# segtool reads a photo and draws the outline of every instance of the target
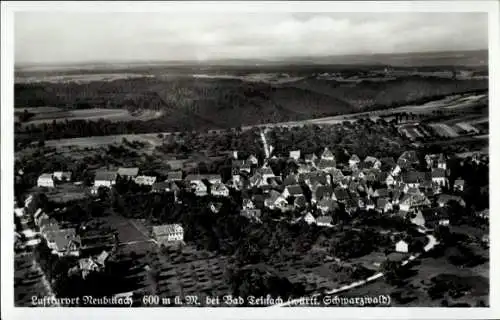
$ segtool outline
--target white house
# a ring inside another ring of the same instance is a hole
[[[322,217],[318,217],[317,221],[316,219],[316,224],[319,226],[332,226],[332,222],[333,220],[331,216],[320,216]]]
[[[360,162],[360,158],[356,155],[354,154],[350,157],[349,162],[349,166],[351,167],[358,166],[356,165]]]
[[[396,252],[404,253],[408,253],[409,246],[407,242],[403,240],[401,240],[396,243],[395,248]]]
[[[198,196],[206,196],[208,193],[208,189],[205,183],[204,182],[195,180],[190,182],[190,186],[193,192]]]
[[[303,219],[304,221],[309,224],[312,224],[316,222],[316,220],[313,215],[309,212],[303,217]]]
[[[216,183],[216,184],[211,185],[211,194],[215,196],[228,197],[229,195],[229,190],[224,184],[220,183]]]
[[[141,185],[152,186],[156,181],[156,177],[154,176],[137,176],[134,180],[136,184]]]
[[[247,159],[247,161],[246,162],[252,165],[258,165],[258,160],[255,155],[250,155]]]
[[[287,198],[291,196],[292,197],[296,197],[301,196],[303,195],[303,191],[301,186],[299,185],[288,185],[290,186],[286,186],[282,194],[282,197],[286,199]]]
[[[110,188],[114,185],[116,184],[117,173],[114,172],[100,171],[96,173],[94,181],[94,187],[96,188],[103,187]]]
[[[296,160],[299,160],[301,155],[301,151],[299,150],[293,150],[295,151],[290,151],[289,153],[289,157]]]
[[[37,185],[38,187],[42,187],[53,188],[54,186],[54,182],[53,175],[49,173],[42,173],[44,174],[40,175],[37,181]]]
[[[437,184],[440,186],[445,186],[447,182],[446,174],[446,170],[441,168],[437,168],[432,170],[432,182]]]
[[[136,167],[128,168],[123,168],[123,167],[118,169],[117,174],[122,177],[128,179],[134,179],[138,174],[139,170],[140,169]]]
[[[61,181],[67,181],[67,182],[71,181],[72,173],[68,171],[57,171],[53,173],[54,180],[55,179]]]
[[[396,164],[391,170],[391,175],[394,177],[398,176],[401,172],[401,168],[400,166]]]
[[[325,147],[323,153],[321,155],[321,159],[325,160],[334,161],[335,159],[334,155],[333,154],[329,149],[328,147]]]
[[[460,179],[455,180],[454,185],[454,189],[457,191],[462,191],[464,190],[465,182],[463,179],[459,178]]]
[[[163,244],[167,244],[173,242],[183,241],[184,231],[183,227],[179,224],[169,224],[167,225],[153,226],[152,232],[154,237],[159,243]]]

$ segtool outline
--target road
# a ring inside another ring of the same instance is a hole
[[[324,294],[329,295],[347,291],[348,290],[365,285],[366,284],[374,281],[383,277],[384,273],[382,271],[363,280],[353,282],[347,285],[337,288],[326,291],[322,293],[316,293],[311,296],[314,297],[318,297]],[[424,248],[424,251],[427,252],[431,250],[439,243],[436,238],[432,235],[426,235],[428,239],[428,242]],[[305,297],[300,298],[291,300],[285,303],[272,305],[271,307],[284,307],[293,306],[298,304],[304,301]],[[411,255],[407,260],[402,261],[401,266],[405,266],[411,261],[417,259],[420,255],[420,253],[415,253],[417,254]],[[426,234],[427,229],[421,228],[417,230],[422,233]]]

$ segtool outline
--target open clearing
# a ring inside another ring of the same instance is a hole
[[[34,125],[46,123],[51,123],[55,121],[86,120],[95,120],[104,119],[112,121],[124,121],[139,120],[144,121],[156,118],[162,115],[161,111],[144,110],[131,113],[127,110],[123,109],[105,109],[99,108],[71,110],[62,110],[57,108],[43,107],[41,108],[46,108],[42,111],[37,110],[34,117],[29,121],[23,123],[23,125]],[[39,108],[31,108],[35,110]]]
[[[458,133],[449,126],[445,124],[441,123],[435,123],[433,124],[429,124],[429,126],[433,128],[436,132],[439,135],[449,137],[458,137],[459,135]]]
[[[121,143],[124,138],[131,142],[133,141],[137,141],[155,146],[162,145],[163,139],[158,137],[158,133],[153,133],[149,134],[132,134],[118,135],[100,136],[86,137],[65,139],[55,140],[49,140],[44,144],[48,147],[52,147],[59,148],[72,146],[82,148],[92,148],[114,144]],[[163,135],[167,135],[170,133],[163,133]]]

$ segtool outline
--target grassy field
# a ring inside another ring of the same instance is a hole
[[[71,110],[64,110],[59,108],[41,107],[43,110],[37,110],[38,108],[26,108],[30,112],[34,111],[35,115],[28,121],[23,123],[23,126],[32,125],[36,125],[46,123],[51,123],[55,121],[88,120],[95,120],[104,119],[114,121],[125,121],[138,120],[145,121],[160,117],[162,114],[160,111],[146,110],[134,112],[132,113],[125,109],[105,109],[99,108]]]

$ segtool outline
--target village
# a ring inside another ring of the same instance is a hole
[[[366,156],[362,159],[355,154],[345,154],[346,162],[337,162],[333,151],[325,146],[321,152],[303,154],[300,149],[277,153],[267,141],[265,132],[261,132],[263,157],[252,154],[243,158],[237,150],[229,152],[226,160],[230,163],[230,175],[185,172],[181,169],[169,171],[165,180],[141,173],[141,168],[127,167],[97,169],[91,184],[87,187],[80,181],[73,181],[71,171],[41,172],[37,180],[37,195],[28,195],[23,205],[16,204],[14,211],[18,223],[16,235],[16,248],[21,251],[46,245],[51,255],[61,258],[73,257],[68,273],[86,279],[89,274],[98,273],[106,269],[106,262],[120,246],[132,246],[145,243],[164,248],[189,245],[193,236],[185,237],[186,228],[193,230],[193,226],[172,219],[166,224],[134,220],[129,224],[141,234],[137,239],[124,239],[111,225],[104,231],[69,224],[63,219],[66,206],[54,208],[54,212],[45,212],[39,200],[33,201],[34,197],[60,189],[79,187],[86,191],[73,202],[88,199],[98,203],[121,186],[133,186],[141,193],[164,196],[182,209],[192,197],[209,200],[200,202],[205,206],[201,211],[217,215],[225,203],[233,203],[231,214],[246,218],[250,226],[270,223],[305,224],[334,232],[339,225],[360,232],[364,219],[380,217],[407,222],[403,228],[378,228],[380,234],[389,239],[390,243],[384,245],[382,258],[367,262],[368,266],[377,270],[387,259],[403,262],[411,255],[429,249],[440,242],[432,236],[436,243],[430,243],[429,237],[441,227],[449,228],[461,218],[455,215],[456,210],[466,210],[467,204],[463,197],[468,182],[450,168],[449,159],[455,155],[439,154],[425,154],[423,158],[414,150],[405,151],[398,158]],[[488,165],[487,156],[475,154],[467,160],[471,166]],[[473,212],[476,218],[486,224],[489,218],[487,209]],[[286,170],[279,172],[273,169],[278,161],[286,162]],[[487,247],[489,239],[486,231],[478,241]],[[117,214],[120,224],[127,224],[127,220]],[[54,218],[56,211],[59,219]],[[133,289],[126,294],[132,295]]]

